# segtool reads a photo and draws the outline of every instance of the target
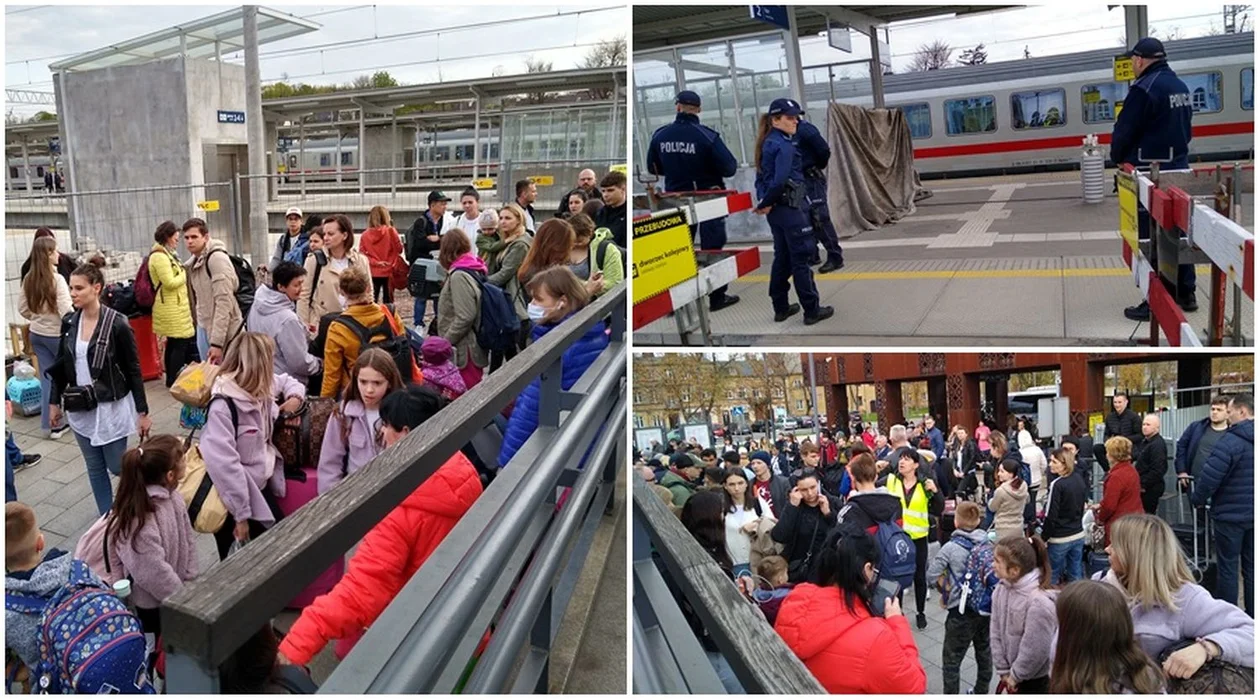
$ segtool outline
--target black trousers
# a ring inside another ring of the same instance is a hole
[[[236,522],[230,512],[223,526],[214,535],[219,555],[221,561],[226,559],[232,544],[235,540],[234,533]],[[282,514],[278,505],[273,496],[267,488],[262,491],[265,500],[272,513],[275,522],[279,522],[282,518]],[[249,519],[249,535],[251,540],[261,536],[269,527],[255,520]]]
[[[1037,678],[1024,680],[1019,682],[1016,692],[1016,694],[1022,694],[1045,695],[1049,693],[1049,680],[1048,676],[1045,676]]]
[[[1149,514],[1156,514],[1159,501],[1161,499],[1164,490],[1161,483],[1161,487],[1157,490],[1146,488],[1142,489],[1141,498],[1145,512]]]
[[[990,646],[990,618],[968,609],[965,613],[959,613],[956,608],[951,608],[947,616],[942,654],[943,686],[945,695],[958,695],[960,690],[960,669],[969,647],[974,645],[976,665],[976,682],[974,688],[976,694],[987,694],[993,675],[993,670]]]
[[[197,346],[195,333],[193,337],[185,338],[167,338],[164,353],[165,384],[168,389],[173,385],[181,369],[188,364],[197,362],[201,360]]]
[[[916,551],[916,565],[914,577],[916,612],[924,614],[926,605],[926,596],[928,591],[926,571],[928,560],[929,535],[919,539],[913,539]],[[903,603],[904,593],[904,588],[899,598],[899,603]]]
[[[503,352],[492,352],[490,356],[490,364],[487,372],[494,372],[505,363],[515,357],[520,352],[524,350],[528,343],[532,327],[532,322],[528,319],[522,321],[517,337],[517,342],[515,347],[510,348]]]
[[[137,606],[135,609],[137,617],[140,621],[144,632],[148,634],[160,635],[161,630],[160,621],[160,608],[145,608]]]
[[[373,277],[372,280],[374,292],[374,298],[377,303],[393,304],[393,291],[391,285],[390,277]]]

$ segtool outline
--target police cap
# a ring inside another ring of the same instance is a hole
[[[675,103],[678,104],[699,107],[701,106],[701,98],[696,92],[688,90],[683,90],[676,95]]]
[[[1161,41],[1153,37],[1146,37],[1138,41],[1131,50],[1124,54],[1130,58],[1136,56],[1151,59],[1166,58],[1166,52],[1164,46]]]
[[[772,101],[769,107],[768,114],[773,116],[775,115],[798,116],[804,113],[799,104],[792,100],[787,98],[779,98]]]

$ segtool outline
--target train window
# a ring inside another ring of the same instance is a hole
[[[19,171],[16,166],[12,166],[9,168],[10,172],[10,179],[17,179],[19,176]]]
[[[1061,126],[1066,123],[1066,96],[1065,89],[1057,89],[1012,93],[1011,98],[1012,125],[1015,130],[1046,128]]]
[[[996,99],[992,96],[981,96],[944,101],[947,135],[963,135],[967,134],[992,132],[996,131]]]
[[[1211,112],[1218,112],[1222,110],[1222,75],[1220,72],[1178,75],[1189,89],[1194,113]]]
[[[342,166],[348,166],[352,165],[352,152],[347,151],[343,151],[340,158]]]
[[[1241,71],[1241,106],[1243,110],[1253,110],[1254,72],[1254,68],[1246,68]]]
[[[325,153],[319,155],[320,167],[322,168],[326,168],[331,166],[331,154]]]
[[[908,123],[911,133],[912,139],[926,139],[932,137],[932,129],[930,117],[930,107],[928,102],[897,106],[903,113]]]
[[[1115,106],[1122,104],[1128,90],[1128,84],[1124,82],[1110,82],[1101,84],[1085,85],[1081,88],[1082,102],[1082,113],[1083,121],[1087,123],[1113,122],[1120,109]]]

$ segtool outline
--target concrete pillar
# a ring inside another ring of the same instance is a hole
[[[257,176],[266,173],[263,114],[261,100],[258,33],[258,7],[246,5],[243,10],[244,26],[246,88],[246,115],[249,174],[254,176],[249,181],[250,192],[248,237],[253,264],[263,264],[268,260],[269,250],[267,231],[268,224],[266,211],[267,187],[265,179]]]
[[[363,108],[361,106],[358,112],[359,119],[358,154],[358,187],[360,196],[363,197],[365,193],[366,176],[365,171],[367,169],[366,152],[366,138],[365,115]]]
[[[305,115],[299,118],[298,146],[299,144],[298,164],[300,188],[300,194],[304,197],[306,193],[305,185],[306,183],[306,177],[305,173],[306,167],[306,163],[304,155],[305,143],[305,136],[304,129]]]
[[[975,427],[979,424],[981,413],[980,381],[977,375],[958,375],[958,381],[962,381],[962,403],[959,407],[950,406],[949,422],[951,427],[956,424],[960,424],[968,430],[969,434],[973,434]]]
[[[882,78],[882,67],[879,56],[879,43],[877,29],[873,24],[869,29],[868,34],[871,47],[870,75],[873,103],[873,107],[882,109],[885,105],[885,99]]]
[[[791,98],[804,107],[805,103],[804,97],[803,74],[799,43],[799,34],[795,7],[788,6],[789,29],[782,33],[785,46],[785,53]]]
[[[475,96],[474,103],[474,134],[472,180],[478,179],[478,170],[481,160],[480,155],[481,135],[481,96],[474,91]],[[566,131],[568,123],[566,121]],[[566,140],[566,149],[567,147],[567,138]]]
[[[1008,379],[991,381],[986,383],[986,393],[992,399],[993,405],[993,419],[1000,431],[1005,431],[1006,422],[1008,414],[1007,408],[1009,383]]]
[[[279,179],[277,175],[282,157],[278,149],[278,122],[268,120],[265,124],[265,137],[266,171],[268,176],[265,181],[267,185],[267,201],[275,201],[277,196]]]
[[[335,127],[337,131],[336,136],[337,141],[336,143],[335,158],[336,180],[338,184],[342,184],[342,140],[343,136],[339,126]]]
[[[33,192],[30,168],[29,153],[29,147],[27,139],[23,138],[21,143],[22,149],[23,168],[25,185],[28,194]]]
[[[848,416],[851,410],[848,399],[847,386],[843,384],[827,384],[829,391],[826,397],[827,421],[827,426],[838,425],[844,426],[848,424]]]
[[[1060,395],[1068,398],[1071,410],[1088,413],[1107,410],[1103,399],[1105,362],[1090,362],[1082,356],[1065,356],[1060,362]]]
[[[1206,405],[1210,403],[1213,392],[1208,388],[1212,383],[1212,377],[1211,356],[1179,356],[1177,363],[1177,388],[1183,388],[1196,389],[1200,387],[1206,387],[1193,391],[1177,392],[1175,404],[1178,408],[1192,406]]]

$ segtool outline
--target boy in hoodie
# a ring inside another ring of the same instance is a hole
[[[853,486],[849,497],[837,516],[838,526],[867,532],[873,536],[877,532],[879,522],[893,521],[902,526],[902,509],[900,499],[882,487],[876,487],[878,472],[874,458],[870,453],[859,453],[850,460],[847,466]]]
[[[929,566],[927,573],[928,580],[935,582],[942,577],[947,587],[938,587],[942,594],[942,602],[948,610],[942,656],[944,694],[955,695],[959,693],[961,665],[969,646],[974,644],[977,672],[974,693],[984,694],[988,692],[993,670],[990,643],[989,617],[961,605],[967,559],[975,546],[987,546],[987,532],[979,528],[982,514],[978,504],[968,501],[959,502],[954,518],[956,527],[949,540],[938,552]]]
[[[293,262],[285,261],[278,264],[272,272],[271,287],[259,287],[248,317],[247,326],[250,330],[268,335],[275,341],[274,370],[276,374],[287,374],[305,385],[311,376],[318,375],[322,370],[321,360],[310,354],[305,324],[297,317],[296,302],[301,293],[306,272],[303,266]]]
[[[6,503],[6,593],[12,592],[48,598],[55,594],[69,580],[73,558],[69,553],[57,549],[45,550],[45,537],[38,527],[33,509],[28,505],[16,501]],[[6,648],[14,651],[28,669],[34,669],[40,660],[40,616],[18,612],[5,607],[5,632]]]

